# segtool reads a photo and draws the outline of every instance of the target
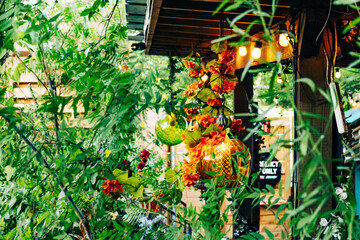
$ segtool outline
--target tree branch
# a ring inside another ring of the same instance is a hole
[[[74,200],[69,194],[63,183],[60,179],[58,175],[52,170],[48,162],[42,154],[40,150],[38,150],[32,142],[21,132],[19,128],[15,125],[13,128],[14,130],[25,142],[36,154],[39,159],[50,173],[59,183],[59,185],[61,189],[64,193],[66,197],[69,202],[73,207],[77,216],[79,217],[80,221],[84,223],[84,224],[86,235],[89,239],[89,240],[93,240],[92,234],[89,223],[87,219],[79,208],[76,204]],[[2,116],[6,122],[10,124],[11,122],[9,118],[3,115]]]
[[[44,87],[45,87],[48,92],[48,88],[47,87],[44,83],[34,71],[27,66],[19,56],[15,53],[14,55],[16,56],[25,67],[26,68],[32,73],[43,86]]]

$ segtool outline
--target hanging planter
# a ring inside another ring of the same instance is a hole
[[[230,187],[242,180],[244,176],[250,173],[251,157],[248,148],[239,139],[245,129],[242,125],[242,119],[233,119],[234,114],[229,108],[225,106],[225,95],[234,90],[238,80],[234,73],[233,64],[235,57],[235,53],[232,49],[228,49],[226,42],[218,42],[212,46],[212,49],[219,57],[210,61],[206,64],[183,60],[185,66],[189,69],[188,75],[199,80],[189,85],[189,89],[183,93],[188,99],[192,99],[201,104],[197,109],[184,109],[188,113],[189,127],[183,137],[188,153],[189,160],[184,160],[183,177],[183,181],[184,185],[189,186],[196,184],[199,179],[208,179],[218,177],[223,178],[219,182],[217,186],[225,186]]]
[[[245,144],[241,141],[237,139],[231,139],[218,145],[212,147],[207,151],[205,152],[204,157],[202,157],[197,165],[197,169],[202,179],[210,179],[215,177],[207,174],[207,172],[211,171],[217,173],[220,169],[219,175],[224,175],[223,180],[217,185],[222,187],[225,183],[229,187],[233,186],[237,182],[241,180],[242,176],[249,174],[250,168],[251,156],[248,149]],[[214,169],[214,163],[217,166]],[[214,152],[214,157],[212,156]]]
[[[157,137],[162,143],[167,145],[172,146],[180,144],[183,140],[182,139],[182,134],[185,132],[186,128],[186,122],[184,118],[182,116],[173,114],[173,113],[170,115],[166,113],[162,115],[161,115],[155,126],[155,132],[157,136]]]

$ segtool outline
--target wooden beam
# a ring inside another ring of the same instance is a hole
[[[210,2],[196,1],[186,1],[172,0],[168,0],[163,3],[162,9],[174,9],[184,11],[206,12],[210,12],[212,13],[216,10],[219,5],[219,3]],[[226,13],[230,14],[238,14],[243,12],[251,8],[251,7],[247,5],[243,5],[238,8],[230,11]],[[275,11],[283,15],[289,14],[288,13],[288,9],[291,7],[286,7],[288,8],[279,8]],[[261,7],[262,11],[271,13],[272,11],[272,7],[271,5],[269,6],[263,6]]]
[[[132,23],[140,23],[144,24],[145,19],[145,15],[133,15],[127,14],[126,16],[127,22]]]
[[[144,27],[147,27],[147,29],[145,33],[146,38],[145,39],[146,44],[147,44],[145,53],[149,53],[150,48],[152,43],[152,39],[154,35],[158,19],[161,7],[163,0],[153,0],[151,6],[149,10],[148,8],[149,14],[149,25]]]
[[[139,15],[145,15],[147,7],[146,5],[130,4],[126,4],[126,10],[127,14],[132,15],[132,14]]]

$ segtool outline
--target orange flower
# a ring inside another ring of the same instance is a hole
[[[218,67],[216,67],[212,65],[209,67],[209,71],[213,74],[216,74],[220,75],[220,68]]]
[[[197,114],[198,112],[198,108],[184,108],[185,111],[188,115],[188,121],[191,121],[192,119],[192,115]]]
[[[190,84],[189,85],[190,89],[197,90],[201,87],[203,86],[203,82],[199,81],[200,82],[195,81],[194,83]]]
[[[186,68],[194,69],[196,66],[196,64],[195,63],[191,61],[183,60],[184,65],[185,63]]]
[[[199,125],[203,126],[205,128],[209,127],[212,123],[216,123],[216,119],[215,117],[211,117],[207,114],[208,115],[200,115],[196,116],[196,120],[198,121]]]
[[[211,137],[212,135],[211,139],[210,139],[208,144],[212,146],[215,146],[220,144],[224,142],[225,140],[225,136],[226,134],[224,129],[222,132],[212,131],[211,133]]]
[[[186,172],[192,172],[190,173],[196,172],[196,164],[192,163],[194,162],[190,160],[189,162],[184,159],[183,162],[184,160],[184,164],[183,171]]]
[[[223,102],[224,101],[218,98],[208,98],[208,100],[207,104],[210,106],[215,107],[220,106]]]
[[[221,53],[220,55],[219,53],[219,57],[218,62],[221,63],[228,64],[234,61],[235,57],[234,59],[235,52],[234,52],[231,50],[229,50],[229,51]]]
[[[102,185],[103,189],[102,192],[113,197],[115,197],[117,196],[119,192],[124,192],[124,188],[123,188],[121,183],[118,182],[118,180],[114,180],[106,179]]]
[[[230,81],[224,80],[220,88],[216,82],[212,87],[212,91],[213,89],[214,91],[219,93],[220,94],[224,93],[228,93],[235,89],[235,87],[237,83],[238,82],[232,81]]]
[[[184,185],[188,187],[189,187],[195,184],[199,179],[200,174],[198,173],[194,174],[190,174],[186,172],[183,173],[183,178],[182,180]]]
[[[201,76],[203,73],[203,69],[202,68],[200,69],[194,70],[190,70],[186,73],[191,77],[195,77],[194,78]]]
[[[232,66],[230,66],[226,68],[224,72],[224,75],[231,74],[232,72]]]
[[[195,96],[196,94],[196,93],[192,88],[191,90],[187,90],[183,92],[183,95],[189,99],[190,98]]]
[[[245,129],[244,125],[243,127],[242,124],[242,120],[240,119],[236,119],[231,122],[231,128],[230,126],[231,132],[232,132],[237,135],[241,135]]]

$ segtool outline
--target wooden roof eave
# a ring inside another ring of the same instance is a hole
[[[155,31],[155,30],[159,16],[159,15],[163,0],[152,0],[151,2],[151,6],[147,8],[147,12],[145,22],[144,30],[145,32],[146,54],[149,54],[150,48]]]

